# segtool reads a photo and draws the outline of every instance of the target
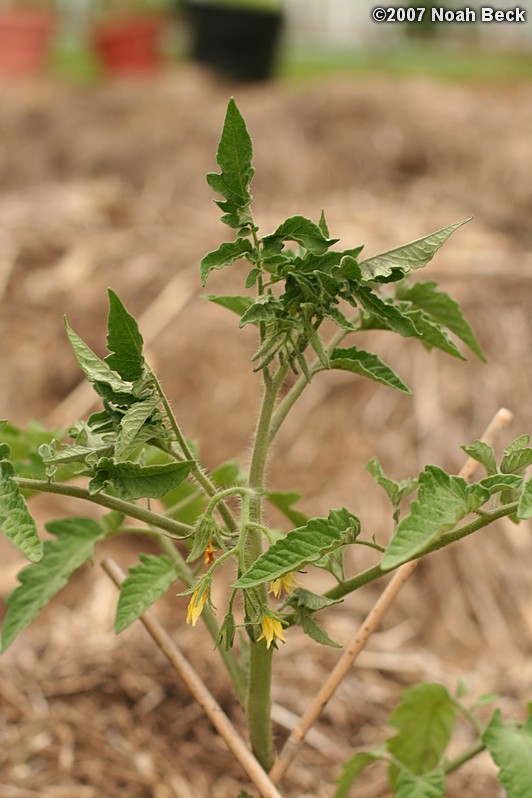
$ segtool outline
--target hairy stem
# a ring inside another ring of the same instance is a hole
[[[451,760],[446,764],[444,770],[446,774],[453,772],[458,769],[464,764],[472,759],[480,753],[484,751],[486,747],[480,740],[479,742],[473,745],[462,753]]]
[[[273,416],[269,435],[271,441],[275,437],[289,412],[295,403],[299,398],[309,383],[305,375],[302,374],[283,398]],[[327,356],[333,351],[345,337],[349,331],[343,330],[339,330],[331,339],[326,349]],[[309,372],[311,376],[324,368],[318,358],[309,366]]]
[[[442,534],[440,538],[421,552],[412,557],[408,561],[417,560],[467,536],[489,525],[496,520],[516,512],[519,503],[515,502],[500,507],[495,510],[485,513],[480,517],[469,523],[449,532]],[[323,594],[328,598],[335,599],[341,598],[361,587],[391,572],[396,569],[383,570],[378,564],[339,584]]]
[[[265,641],[251,642],[248,689],[246,711],[252,749],[264,768],[268,771],[273,763],[274,751],[271,718],[271,670],[273,650],[266,647]],[[265,388],[254,440],[249,473],[249,487],[257,491],[250,497],[249,518],[251,524],[260,525],[262,512],[262,499],[259,493],[264,484],[264,478],[269,448],[270,426],[278,392],[286,374],[286,366],[281,366],[273,378],[265,381]],[[247,532],[246,547],[246,558],[248,567],[262,552],[262,542],[259,528],[251,526]],[[267,602],[266,589],[264,585],[258,588],[260,597],[264,604]]]
[[[16,482],[21,489],[68,496],[91,502],[144,522],[165,532],[179,539],[190,536],[194,531],[193,527],[137,505],[102,493],[90,494],[88,490],[77,486],[34,479],[15,477]]]
[[[181,430],[168,400],[160,383],[155,374],[152,373],[153,380],[175,437],[186,459],[194,461],[194,465],[191,470],[191,474],[196,481],[207,495],[212,498],[218,492],[216,487],[204,472],[190,448]],[[221,502],[219,508],[220,514],[229,531],[235,533],[237,529],[237,524],[231,512],[225,503]]]

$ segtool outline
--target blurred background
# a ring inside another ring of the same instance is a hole
[[[15,425],[40,424],[59,430],[98,407],[84,388],[64,334],[62,314],[98,354],[105,353],[106,286],[114,288],[139,319],[151,363],[158,372],[187,436],[196,440],[208,468],[235,457],[245,466],[261,390],[249,360],[255,346],[252,330],[239,331],[236,317],[199,299],[198,261],[228,237],[203,176],[212,169],[227,99],[235,95],[255,143],[255,217],[264,233],[298,212],[317,220],[323,207],[331,232],[346,248],[364,244],[367,257],[471,216],[420,277],[435,280],[461,304],[489,360],[464,362],[376,332],[361,343],[382,356],[414,390],[411,398],[342,373],[319,374],[278,436],[269,470],[270,487],[301,492],[301,510],[315,516],[344,505],[361,516],[366,533],[386,542],[392,526],[385,500],[363,468],[374,454],[395,480],[416,474],[428,461],[457,472],[464,459],[459,445],[476,440],[501,405],[514,412],[514,424],[499,437],[498,448],[531,429],[532,317],[532,2],[519,3],[531,19],[521,24],[430,24],[430,2],[421,24],[376,24],[366,0],[249,0],[4,2],[0,9],[0,412]],[[85,568],[0,661],[0,798],[117,798],[127,792],[129,798],[233,798],[246,783],[204,718],[139,628],[115,638],[112,629],[116,595],[97,562]],[[503,711],[522,720],[532,684],[532,552],[529,521],[516,527],[508,521],[424,562],[332,701],[286,781],[286,796],[328,798],[341,763],[355,749],[382,741],[384,721],[402,689],[421,679],[444,682],[452,690],[464,679],[473,699],[489,691],[503,695]],[[339,656],[292,631],[278,658],[274,698],[277,732],[281,740]],[[157,610],[236,723],[241,721],[224,674],[212,665],[212,642],[198,629],[183,628],[185,602],[171,593]],[[365,587],[323,620],[330,635],[345,644],[383,586]],[[489,760],[481,756],[450,780],[449,796],[500,796]],[[0,592],[5,600],[25,562],[5,540],[0,540]],[[61,499],[40,498],[32,505],[40,522],[88,510]],[[208,291],[241,293],[243,273],[238,266],[212,276]],[[360,798],[387,797],[386,777],[376,768],[359,787]],[[138,543],[124,540],[112,549],[124,568],[136,561]],[[353,572],[374,561],[365,551],[351,560]],[[458,746],[469,743],[465,727]]]

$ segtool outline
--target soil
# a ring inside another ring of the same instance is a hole
[[[488,358],[487,366],[473,357],[468,364],[376,332],[361,344],[381,354],[414,390],[413,399],[342,374],[319,375],[279,434],[269,469],[270,485],[303,493],[302,510],[317,516],[344,504],[361,516],[366,532],[385,540],[392,530],[387,507],[362,466],[376,453],[395,479],[413,475],[428,461],[457,472],[463,460],[460,445],[478,438],[499,406],[514,412],[512,428],[501,435],[499,447],[530,428],[532,232],[532,88],[529,84],[455,85],[417,79],[395,81],[368,77],[297,87],[278,84],[244,88],[222,85],[196,70],[180,68],[155,81],[111,83],[85,90],[43,82],[2,85],[0,172],[1,415],[22,426],[32,418],[60,429],[93,410],[94,397],[78,386],[80,376],[64,334],[62,315],[100,355],[105,351],[106,286],[112,286],[140,319],[148,352],[188,437],[197,440],[208,468],[234,456],[245,462],[261,391],[249,361],[254,349],[253,333],[239,330],[235,316],[199,298],[198,260],[227,237],[203,175],[212,169],[227,97],[234,92],[255,141],[255,219],[267,231],[295,212],[317,219],[324,207],[331,234],[348,247],[363,243],[369,256],[470,216],[475,218],[452,237],[425,272],[460,302]],[[206,798],[234,798],[249,783],[140,625],[115,638],[112,631],[116,590],[98,565],[107,550],[83,570],[0,660],[0,798]],[[532,614],[530,525],[504,523],[427,561],[418,570],[326,710],[283,783],[287,798],[328,798],[342,763],[353,750],[377,744],[386,734],[385,721],[401,690],[421,679],[444,682],[453,691],[461,679],[469,685],[471,700],[484,693],[500,693],[503,712],[522,720],[531,685]],[[289,642],[279,650],[274,690],[276,733],[281,742],[339,656],[290,629]],[[238,727],[243,722],[224,673],[213,665],[212,644],[201,629],[183,626],[185,600],[170,593],[155,610]],[[346,644],[382,587],[375,585],[361,590],[323,618],[331,637]],[[484,754],[450,778],[449,797],[491,798],[500,795],[489,759]],[[5,598],[13,588],[23,559],[4,539],[0,543],[0,590]],[[389,793],[384,773],[372,768],[356,793],[363,798],[385,798]],[[34,503],[39,523],[69,514],[74,506],[67,500],[40,499]],[[242,274],[237,266],[210,279],[208,292],[240,292]],[[136,560],[138,545],[125,539],[111,550],[124,569]],[[457,751],[468,745],[467,725],[460,726]],[[366,550],[352,564],[357,570],[373,561]]]

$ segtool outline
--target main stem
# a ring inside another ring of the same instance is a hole
[[[266,641],[250,642],[250,653],[248,687],[246,711],[250,740],[254,754],[266,771],[270,770],[275,757],[271,720],[271,673],[273,648],[267,648]],[[270,425],[278,392],[286,374],[286,368],[282,365],[274,377],[265,380],[264,394],[254,439],[251,459],[248,486],[256,491],[250,498],[249,521],[254,524],[261,524],[262,500],[259,493],[264,484],[265,472],[269,448]],[[262,552],[261,534],[259,529],[250,526],[246,541],[246,558],[249,565],[257,559]],[[257,587],[261,601],[267,603],[266,586]]]

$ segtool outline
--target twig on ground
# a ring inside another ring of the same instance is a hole
[[[363,649],[402,587],[409,579],[421,560],[415,560],[405,564],[398,569],[359,628],[351,643],[342,654],[332,672],[313,699],[288,738],[278,758],[270,772],[270,777],[274,783],[278,783],[285,773],[309,731]],[[512,421],[512,412],[502,407],[496,414],[482,435],[482,439],[487,443],[492,443],[499,431]],[[478,462],[469,457],[458,474],[465,479],[470,479],[478,466]]]
[[[156,644],[165,655],[184,682],[191,694],[218,732],[237,761],[238,761],[264,798],[281,798],[281,795],[269,777],[258,762],[208,689],[173,640],[148,610],[139,618]],[[102,562],[102,568],[119,588],[126,576],[113,558],[109,557]]]

